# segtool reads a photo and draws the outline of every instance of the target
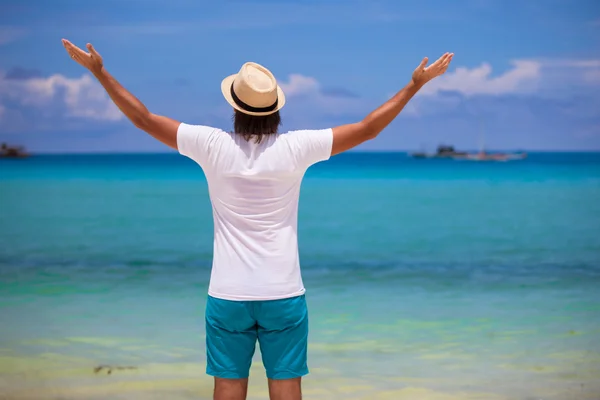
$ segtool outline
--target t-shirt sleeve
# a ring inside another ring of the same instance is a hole
[[[333,133],[332,129],[324,129],[320,130],[302,130],[290,132],[286,134],[291,151],[299,166],[303,166],[307,168],[318,162],[328,160],[331,156],[333,141]]]
[[[198,125],[192,125],[181,123],[178,129],[177,136],[177,145],[179,153],[197,162],[203,169],[207,164],[215,139],[219,132],[218,129],[206,126]]]

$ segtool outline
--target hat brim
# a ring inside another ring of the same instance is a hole
[[[236,110],[240,112],[248,115],[259,116],[264,116],[272,114],[280,110],[285,104],[286,99],[283,91],[278,84],[277,86],[278,102],[276,107],[274,110],[266,112],[253,112],[245,110],[237,105],[233,99],[231,95],[231,86],[233,82],[237,76],[237,74],[233,74],[223,79],[221,86],[221,90],[223,95],[228,103]]]

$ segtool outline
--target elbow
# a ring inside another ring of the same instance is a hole
[[[131,122],[139,129],[146,131],[148,130],[150,125],[151,117],[150,113],[146,113],[148,114],[139,115],[133,116],[135,117],[130,118]]]
[[[364,122],[361,122],[362,126],[361,127],[361,131],[363,132],[365,140],[371,140],[376,138],[381,131],[371,124],[367,123],[363,121]]]

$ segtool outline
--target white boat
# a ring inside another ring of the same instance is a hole
[[[523,152],[517,153],[489,153],[485,151],[485,136],[482,129],[480,137],[480,148],[478,153],[470,153],[453,157],[455,159],[459,160],[482,161],[491,161],[502,162],[516,160],[521,160],[527,158],[527,153]]]

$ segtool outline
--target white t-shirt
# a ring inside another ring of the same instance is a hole
[[[301,181],[307,168],[315,163],[329,159],[332,150],[333,136],[331,129],[294,131],[284,134],[268,135],[258,144],[251,138],[248,142],[241,136],[210,127],[182,123],[178,129],[177,142],[179,152],[197,162],[203,170],[207,179],[214,220],[214,234],[213,261],[208,295],[218,298],[230,300],[266,300],[286,298],[300,295],[305,292],[300,270],[297,234],[297,220],[299,196]]]

